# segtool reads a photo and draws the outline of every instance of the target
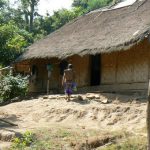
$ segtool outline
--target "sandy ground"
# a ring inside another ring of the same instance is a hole
[[[114,131],[119,130],[124,130],[132,132],[136,131],[141,131],[145,128],[146,124],[146,98],[138,96],[130,96],[111,94],[97,94],[90,93],[79,96],[75,94],[70,102],[66,102],[64,95],[58,95],[40,96],[27,101],[18,102],[14,103],[4,106],[0,107],[0,118],[4,118],[18,125],[18,127],[7,126],[7,124],[0,124],[0,132],[5,131],[3,130],[19,132],[23,131],[28,130],[58,125],[74,128],[82,128],[108,130]]]

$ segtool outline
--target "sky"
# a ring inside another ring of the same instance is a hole
[[[71,9],[71,7],[73,0],[40,0],[38,7],[38,12],[39,14],[44,16],[45,14],[46,16],[47,11],[51,16],[53,13],[53,11],[56,11],[62,8]],[[15,0],[11,0],[9,1],[13,4]]]
[[[118,8],[126,6],[131,5],[137,1],[135,0],[123,0],[123,1],[117,4],[114,8]]]
[[[65,8],[70,9],[71,7],[71,3],[72,5],[73,0],[40,0],[38,8],[39,12],[39,14],[44,15],[45,15],[47,11],[51,14],[53,14],[53,11],[56,10],[63,8]]]

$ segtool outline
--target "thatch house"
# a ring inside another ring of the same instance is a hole
[[[124,7],[116,9],[111,8],[103,10],[97,10],[80,17],[65,25],[61,28],[30,46],[24,54],[18,58],[17,63],[15,67],[18,72],[29,73],[32,71],[38,70],[36,77],[36,81],[30,83],[30,91],[35,92],[39,92],[46,91],[48,75],[46,66],[50,63],[53,64],[53,69],[49,84],[51,89],[56,89],[59,87],[61,75],[59,65],[60,61],[66,58],[69,62],[73,64],[76,74],[76,79],[79,87],[86,87],[97,86],[98,89],[104,91],[121,91],[146,90],[148,85],[148,80],[150,77],[150,39],[149,35],[150,31],[150,0],[137,0],[134,4]]]

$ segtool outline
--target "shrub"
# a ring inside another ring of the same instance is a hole
[[[21,96],[25,96],[27,92],[28,82],[27,77],[23,77],[20,75],[15,76],[9,75],[5,75],[7,76],[3,76],[0,80],[0,100],[3,102],[16,97]]]
[[[14,138],[12,141],[12,143],[11,150],[24,149],[27,147],[29,147],[34,141],[34,134],[32,132],[28,131],[26,131],[22,136],[21,138]]]

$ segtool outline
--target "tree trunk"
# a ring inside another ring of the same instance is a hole
[[[147,150],[150,150],[150,79],[149,81],[148,90],[148,94],[147,107],[147,114],[146,118],[147,124],[147,140],[148,144],[147,142],[148,146],[147,144]]]
[[[29,31],[29,17],[28,19],[29,15],[29,12],[25,10],[24,12],[25,16],[26,28],[27,31]]]
[[[33,30],[33,25],[34,15],[35,1],[36,0],[31,0],[31,5],[30,6],[31,10],[30,15],[30,32],[34,31]]]

